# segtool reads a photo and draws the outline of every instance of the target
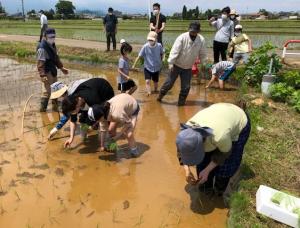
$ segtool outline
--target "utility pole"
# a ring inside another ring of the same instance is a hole
[[[24,0],[22,0],[22,9],[23,19],[25,23],[25,17],[24,4]]]

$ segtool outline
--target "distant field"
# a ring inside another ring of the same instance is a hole
[[[242,21],[242,24],[246,33],[250,35],[253,41],[254,47],[256,47],[267,41],[270,41],[280,48],[286,40],[293,39],[300,39],[300,21],[293,20],[283,21]],[[50,21],[49,25],[57,29],[57,33],[58,37],[76,39],[105,41],[105,35],[103,32],[102,20],[66,20],[64,21]],[[117,37],[119,39],[124,38],[129,42],[141,44],[145,42],[145,38],[148,31],[148,20],[127,20],[125,21],[120,21]],[[38,35],[40,30],[39,25],[39,21],[29,21],[25,22],[17,21],[2,21],[0,23],[0,33],[11,34]],[[168,45],[173,43],[176,37],[187,29],[189,21],[171,20],[167,22],[167,28],[164,37],[164,42]],[[209,26],[207,21],[201,21],[202,33],[207,41],[207,46],[211,47],[214,34],[214,30]]]

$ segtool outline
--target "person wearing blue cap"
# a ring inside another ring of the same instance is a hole
[[[219,193],[223,193],[226,189],[230,179],[238,169],[241,163],[244,147],[249,137],[251,128],[250,119],[242,108],[232,104],[226,103],[218,103],[200,111],[195,115],[185,124],[181,124],[181,130],[177,136],[176,141],[177,151],[180,164],[184,166],[187,183],[194,184],[200,183],[199,190],[213,190]],[[197,166],[197,177],[195,177],[191,171],[190,166]]]
[[[57,68],[61,70],[64,74],[68,74],[68,69],[64,68],[64,67],[58,55],[55,43],[55,39],[56,35],[55,29],[51,28],[47,28],[45,32],[45,39],[41,41],[37,49],[37,66],[40,77],[43,84],[43,89],[41,99],[40,112],[46,112],[49,100],[51,94],[51,90],[50,85],[57,81]],[[57,102],[53,99],[54,108],[57,109]]]

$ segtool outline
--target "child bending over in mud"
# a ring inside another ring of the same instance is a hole
[[[128,94],[124,93],[116,96],[101,105],[95,105],[89,108],[88,115],[91,121],[96,121],[100,122],[100,139],[101,151],[105,150],[105,146],[106,133],[108,132],[110,137],[112,141],[116,141],[124,136],[127,138],[130,150],[130,154],[134,157],[138,157],[139,153],[134,136],[134,132],[137,120],[137,117],[140,109],[138,104],[135,98]],[[117,127],[121,126],[123,127],[120,133],[117,135]]]
[[[209,88],[212,83],[216,80],[218,80],[220,89],[224,89],[224,87],[225,81],[229,79],[230,75],[234,72],[236,68],[234,63],[229,61],[222,61],[212,66],[212,72],[211,70],[212,77],[207,86],[205,87],[208,88]]]
[[[142,48],[139,53],[139,54],[134,63],[133,68],[134,69],[137,62],[140,58],[144,58],[144,74],[146,82],[146,86],[147,96],[151,95],[151,84],[150,86],[151,79],[154,83],[154,93],[158,92],[158,84],[160,71],[161,69],[164,52],[162,45],[159,43],[157,43],[157,35],[154,31],[150,31],[147,37],[147,41],[148,41]]]
[[[135,83],[129,76],[129,69],[130,69],[129,65],[129,61],[128,54],[130,54],[132,51],[132,46],[126,42],[122,43],[122,44],[120,52],[121,52],[121,56],[119,60],[118,69],[118,71],[119,75],[117,80],[118,82],[118,90],[122,92],[120,93],[124,93],[128,92],[128,94],[132,94],[136,91],[137,87]]]

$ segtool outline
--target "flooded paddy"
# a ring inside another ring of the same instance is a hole
[[[188,99],[187,106],[178,108],[176,104],[178,95],[178,81],[176,86],[160,105],[156,100],[156,94],[146,97],[144,79],[143,73],[131,73],[139,88],[134,95],[139,101],[141,108],[135,133],[139,148],[144,153],[138,158],[129,158],[126,141],[119,141],[120,150],[116,153],[98,152],[97,132],[90,132],[87,143],[82,143],[79,136],[75,138],[72,149],[64,149],[63,144],[69,135],[68,123],[51,142],[47,140],[48,133],[58,120],[58,112],[52,112],[50,103],[46,114],[38,113],[41,86],[35,65],[23,64],[11,59],[0,58],[0,213],[0,227],[217,227],[226,227],[227,212],[221,198],[200,195],[195,187],[188,186],[185,181],[184,173],[177,160],[175,138],[179,128],[179,123],[186,121],[199,110],[214,102],[232,102],[235,96],[235,90],[223,91],[211,89],[205,93],[204,84],[193,85]],[[99,67],[87,67],[78,71],[71,67],[69,76],[59,75],[59,79],[67,83],[79,78],[104,77],[116,88],[116,69],[103,70]],[[27,107],[24,120],[24,136],[21,127],[23,107],[26,99],[34,94]],[[162,75],[161,83],[165,80]]]

